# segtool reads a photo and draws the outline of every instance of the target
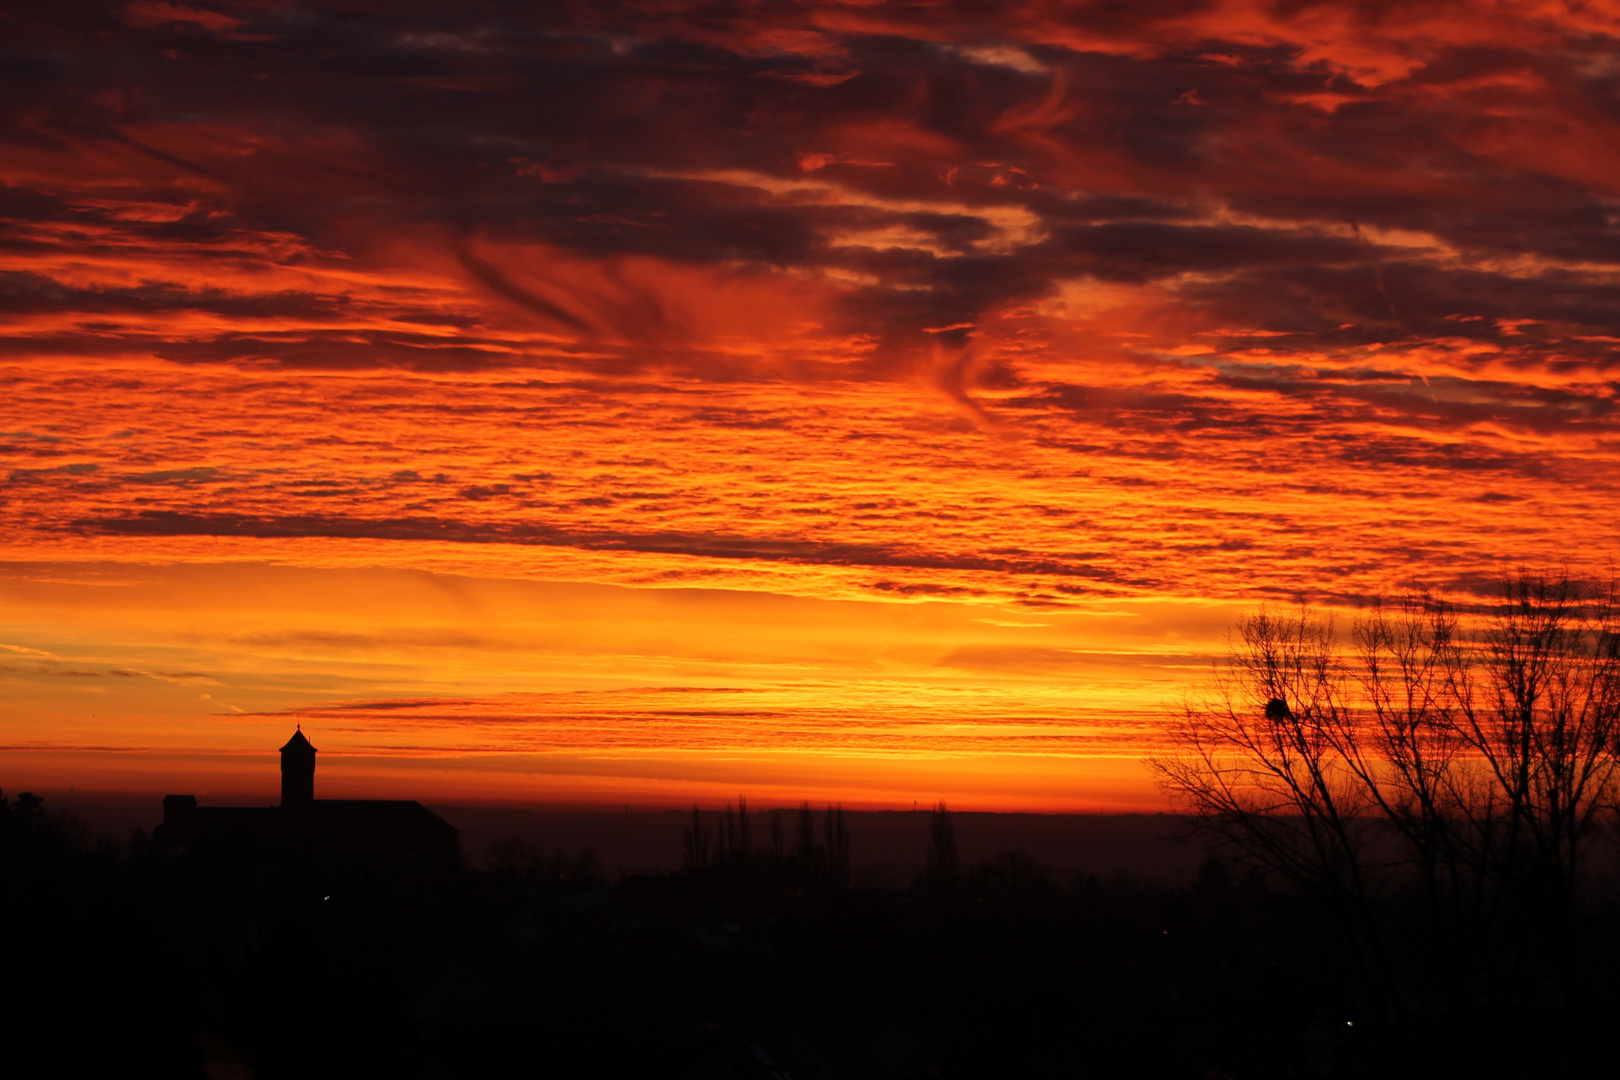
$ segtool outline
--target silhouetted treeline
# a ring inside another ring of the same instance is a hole
[[[164,936],[156,931],[141,859],[144,835],[137,833],[127,845],[94,838],[74,815],[51,812],[42,799],[24,791],[12,799],[0,791],[0,969],[5,994],[0,1009],[0,1058],[15,1076],[82,1076],[127,1074],[130,1061],[144,1061],[159,1074],[180,1077],[204,1075],[191,1043],[191,1009],[174,1005],[184,996],[185,959],[166,952]]]
[[[504,883],[524,882],[562,886],[597,887],[606,883],[601,861],[592,848],[583,846],[573,857],[559,847],[548,852],[543,844],[509,836],[498,838],[487,847],[482,867]]]
[[[965,861],[952,814],[939,805],[916,852],[925,869],[909,888],[852,888],[850,837],[839,808],[694,812],[686,837],[684,871],[610,879],[592,852],[502,839],[436,880],[333,874],[276,881],[246,860],[199,869],[180,854],[155,855],[138,836],[123,845],[93,840],[79,823],[32,798],[0,799],[0,863],[7,943],[6,1059],[44,1061],[21,1075],[442,1078],[667,1076],[692,1078],[1151,1077],[1173,1078],[1559,1076],[1604,1040],[1604,1028],[1580,1029],[1570,1018],[1614,1001],[1606,989],[1574,1010],[1552,1001],[1480,1046],[1459,1046],[1442,1023],[1389,1034],[1315,898],[1215,859],[1183,886],[1148,885],[1119,875],[1062,878],[1020,851]],[[1594,944],[1593,963],[1620,958],[1611,938]]]
[[[743,895],[810,894],[846,888],[850,877],[850,839],[841,806],[828,806],[819,818],[807,801],[795,812],[778,809],[755,815],[749,814],[746,798],[740,796],[735,810],[729,803],[714,821],[695,805],[683,837],[683,871],[691,883],[734,899]],[[766,835],[756,838],[754,816],[762,816]]]

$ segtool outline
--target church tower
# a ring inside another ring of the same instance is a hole
[[[300,726],[291,739],[280,749],[282,786],[281,791],[281,806],[306,805],[314,801],[313,785],[317,750],[302,733]]]

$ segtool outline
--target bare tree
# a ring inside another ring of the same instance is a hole
[[[1170,748],[1148,760],[1163,786],[1203,830],[1255,865],[1280,875],[1323,901],[1387,1020],[1395,1023],[1419,986],[1443,994],[1454,1010],[1500,1011],[1517,999],[1571,992],[1577,946],[1575,923],[1600,826],[1614,811],[1620,731],[1620,653],[1614,584],[1584,593],[1568,577],[1521,574],[1506,584],[1503,604],[1468,621],[1445,599],[1417,590],[1393,605],[1377,605],[1354,626],[1347,651],[1328,617],[1303,608],[1286,616],[1266,611],[1240,620],[1211,694],[1185,700],[1170,728]],[[1416,899],[1417,927],[1396,917]]]

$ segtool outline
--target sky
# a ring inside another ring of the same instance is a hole
[[[1342,617],[1414,580],[1480,599],[1518,565],[1607,574],[1620,498],[1620,6],[1571,0],[798,3],[73,2],[0,9],[0,788],[197,793],[207,802],[275,799],[276,749],[298,723],[321,751],[317,794],[499,803],[665,806],[815,802],[1015,810],[1158,810],[1166,804],[1141,763],[1175,701],[1208,680],[1235,618],[1262,605],[1321,604]]]

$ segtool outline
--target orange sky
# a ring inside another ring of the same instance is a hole
[[[197,792],[209,799],[274,798],[274,749],[300,720],[321,750],[320,793],[517,802],[716,803],[743,791],[756,801],[1054,809],[1159,807],[1139,761],[1164,705],[1203,679],[1237,613],[1303,597],[1347,610],[1414,577],[1473,596],[1520,562],[1602,573],[1614,555],[1620,272],[1620,10],[1599,3],[687,4],[137,3],[0,13],[11,50],[0,100],[0,688],[0,787]]]

